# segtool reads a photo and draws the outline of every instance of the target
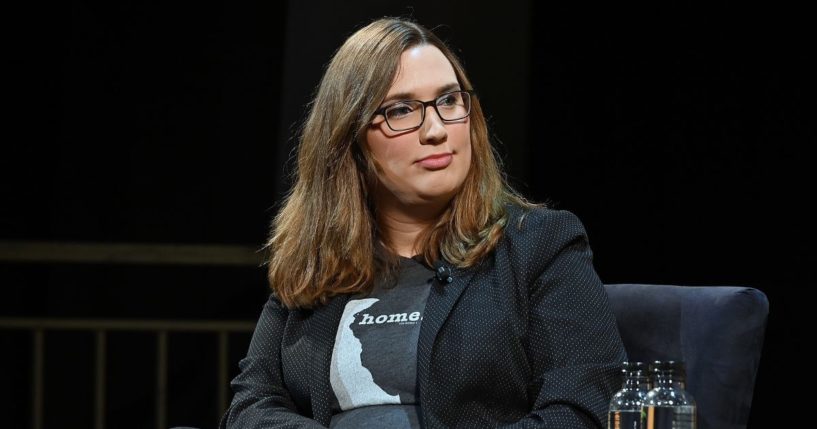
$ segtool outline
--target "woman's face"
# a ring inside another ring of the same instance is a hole
[[[458,192],[468,173],[471,162],[470,122],[468,117],[457,121],[443,122],[431,105],[425,108],[425,119],[421,127],[410,131],[396,132],[389,128],[382,115],[376,115],[366,134],[366,143],[378,166],[379,188],[376,193],[377,206],[389,202],[409,206],[446,204]],[[398,74],[380,107],[391,105],[399,100],[411,100],[430,101],[447,92],[461,89],[451,64],[439,49],[431,45],[422,45],[410,48],[401,55]]]

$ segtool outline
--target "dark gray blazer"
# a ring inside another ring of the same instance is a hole
[[[431,289],[421,327],[418,346],[417,380],[422,421],[424,428],[600,428],[605,425],[607,407],[612,394],[620,387],[618,369],[626,357],[606,293],[592,265],[592,254],[584,228],[579,219],[570,212],[541,208],[526,212],[512,206],[504,236],[496,250],[478,266],[468,269],[452,269],[454,282],[444,285],[435,282]],[[241,372],[232,382],[234,400],[220,423],[220,428],[316,428],[328,425],[331,418],[330,360],[340,317],[350,295],[336,297],[320,309],[288,311],[272,296],[264,307],[246,357],[239,364]]]

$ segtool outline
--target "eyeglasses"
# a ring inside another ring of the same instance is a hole
[[[421,127],[424,121],[427,106],[433,106],[438,115],[443,121],[448,122],[464,119],[470,115],[472,90],[461,90],[445,93],[431,101],[409,100],[402,100],[376,110],[374,115],[383,115],[389,128],[394,131],[408,131]]]

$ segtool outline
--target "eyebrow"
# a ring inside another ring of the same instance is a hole
[[[395,100],[404,100],[415,99],[414,93],[408,92],[403,92],[388,96],[381,104],[382,105],[390,101]],[[450,83],[438,88],[436,94],[440,95],[447,92],[458,90],[460,89],[460,83]]]

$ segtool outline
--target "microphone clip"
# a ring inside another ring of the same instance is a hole
[[[436,261],[435,264],[435,279],[442,284],[452,283],[454,279],[453,278],[451,269],[440,261]]]

